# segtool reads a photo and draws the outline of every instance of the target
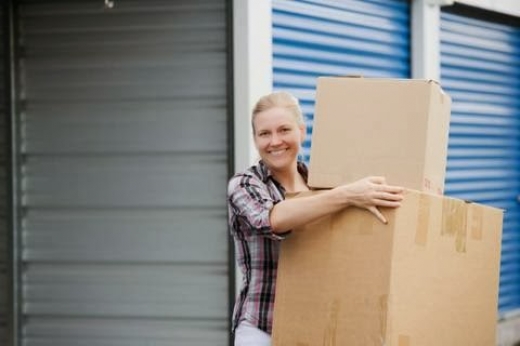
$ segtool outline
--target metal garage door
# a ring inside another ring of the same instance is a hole
[[[9,212],[7,200],[8,196],[7,190],[8,186],[8,174],[9,148],[8,144],[9,122],[9,114],[6,106],[7,100],[7,92],[6,88],[7,82],[0,85],[0,183],[0,345],[7,345],[8,341],[7,334],[8,336],[9,314],[9,288],[10,284],[9,275],[9,255],[8,218]],[[0,6],[0,37],[3,43],[8,39],[4,29],[5,23],[5,10],[4,6]],[[5,70],[7,55],[4,49],[5,45],[0,50],[0,75],[3,81],[6,76]]]
[[[441,16],[441,83],[453,99],[452,118],[449,143],[446,188],[446,194],[498,207],[505,210],[500,286],[499,308],[502,314],[520,308],[520,182],[520,27],[494,23],[457,14],[443,12]]]
[[[285,90],[291,92],[300,99],[308,128],[308,136],[304,144],[303,159],[308,161],[313,117],[316,80],[317,76],[356,75],[376,77],[410,78],[410,6],[407,0],[370,0],[366,1],[354,0],[273,0],[273,77],[275,90]]]
[[[112,9],[103,6],[103,1],[21,1],[19,6],[20,84],[20,140],[22,180],[21,192],[23,284],[23,344],[29,346],[63,346],[228,345],[229,270],[225,190],[228,174],[226,16],[226,2],[222,0],[116,0]]]

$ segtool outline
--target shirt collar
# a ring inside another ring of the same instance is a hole
[[[259,163],[259,170],[261,174],[262,180],[265,184],[270,179],[274,179],[272,173],[262,160],[260,160]],[[308,175],[308,168],[306,164],[302,161],[297,160],[297,169],[301,176],[303,177],[305,182],[307,183]]]

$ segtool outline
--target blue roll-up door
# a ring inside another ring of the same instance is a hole
[[[501,264],[499,307],[501,315],[520,308],[520,208],[519,204],[520,186],[520,29],[514,26],[489,22],[457,14],[442,12],[441,17],[441,84],[453,98],[452,115],[449,141],[446,194],[498,207],[505,210]]]
[[[303,157],[308,162],[314,110],[314,101],[316,80],[317,76],[344,75],[359,75],[374,77],[408,78],[410,74],[410,3],[405,0],[373,0],[369,1],[349,0],[340,1],[334,0],[273,0],[273,89],[289,91],[299,98],[305,115],[308,131],[307,139],[304,144]]]

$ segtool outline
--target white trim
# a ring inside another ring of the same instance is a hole
[[[250,115],[256,101],[262,96],[271,92],[272,88],[272,4],[271,0],[233,0],[233,25],[234,99],[234,172],[243,170],[252,164],[257,157],[251,134]],[[241,271],[236,268],[236,293],[238,294],[242,279]]]
[[[416,0],[412,2],[412,24],[411,41],[412,50],[411,54],[412,66],[412,78],[440,80],[440,9],[439,5],[433,5],[429,0]]]
[[[250,116],[253,106],[260,97],[271,92],[272,88],[272,0],[233,0],[234,77],[234,127],[235,171],[239,171],[248,167],[257,158],[251,135]]]

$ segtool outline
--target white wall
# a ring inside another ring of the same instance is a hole
[[[270,0],[233,0],[234,76],[234,126],[235,172],[245,169],[256,159],[257,155],[252,141],[250,121],[251,110],[258,99],[262,96],[271,92],[272,88],[272,5]]]

